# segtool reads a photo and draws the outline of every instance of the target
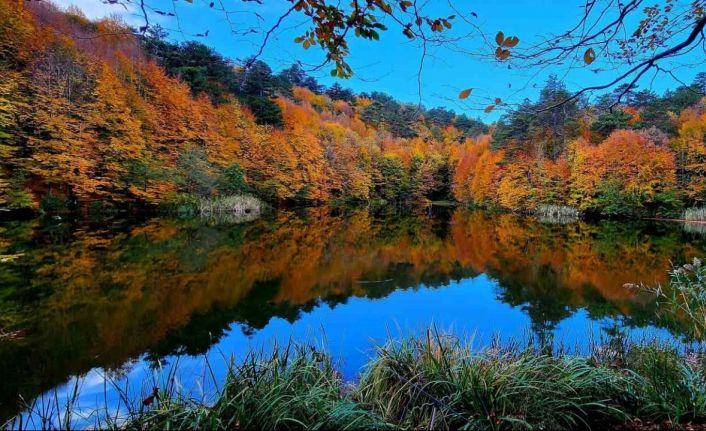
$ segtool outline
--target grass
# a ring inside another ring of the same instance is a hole
[[[566,224],[575,222],[579,220],[581,216],[580,211],[573,207],[556,205],[539,205],[534,213],[541,222],[555,224]]]
[[[685,209],[682,215],[682,219],[688,221],[706,221],[706,207],[695,207],[691,208]]]
[[[187,217],[198,216],[206,220],[213,221],[220,223],[239,223],[253,220],[257,218],[262,214],[266,207],[265,203],[256,197],[248,195],[235,195],[208,197],[200,197],[188,194],[179,194],[164,202],[160,206],[161,211],[170,214]]]
[[[669,274],[669,284],[665,287],[658,285],[654,286],[636,285],[625,285],[629,287],[635,287],[655,294],[658,301],[662,304],[664,309],[674,317],[687,319],[692,325],[694,339],[706,340],[706,267],[700,259],[694,258],[691,263],[672,269]]]
[[[650,341],[634,342],[618,337],[593,345],[588,355],[579,355],[531,343],[494,343],[479,352],[470,350],[470,341],[439,332],[432,328],[424,335],[389,341],[380,346],[356,383],[344,382],[332,359],[326,352],[306,343],[275,347],[271,353],[253,351],[237,363],[230,359],[226,380],[210,400],[194,399],[175,382],[175,368],[155,380],[155,392],[146,398],[131,399],[115,382],[127,411],[119,414],[107,408],[91,413],[96,422],[92,427],[107,429],[363,429],[473,429],[486,430],[578,428],[597,429],[624,424],[636,418],[645,422],[706,423],[706,358],[702,352],[687,352],[674,345]],[[15,420],[5,424],[5,428],[70,428],[74,400],[61,406],[57,396],[56,401],[28,406],[37,420],[29,423]],[[77,400],[78,385],[72,385],[67,399]]]
[[[431,335],[431,330],[426,339],[412,338],[398,342],[392,342],[380,348],[378,358],[374,360],[361,381],[360,388],[362,400],[371,405],[387,419],[402,427],[455,429],[464,427],[474,429],[546,428],[550,429],[586,427],[593,423],[626,421],[629,417],[617,401],[628,397],[621,393],[631,385],[622,376],[609,367],[597,367],[586,358],[570,356],[550,356],[530,347],[521,349],[517,344],[506,347],[495,346],[475,354],[456,338],[437,334]]]
[[[226,215],[242,217],[258,216],[263,209],[263,203],[256,197],[244,195],[234,195],[204,199],[198,203],[198,212],[203,216],[213,216]]]
[[[283,348],[275,348],[272,354],[250,353],[240,365],[231,362],[227,378],[215,403],[209,406],[184,397],[164,394],[158,398],[154,407],[140,414],[132,415],[124,428],[133,429],[190,429],[194,428],[217,429],[296,429],[303,428],[326,429],[344,429],[377,428],[376,418],[342,395],[343,383],[329,356],[309,346],[291,344]]]

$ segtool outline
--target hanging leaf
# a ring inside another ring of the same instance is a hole
[[[590,65],[596,58],[595,52],[593,48],[589,48],[584,54],[584,62],[588,65]]]
[[[502,102],[501,98],[495,98],[495,102],[494,100],[495,105],[498,105],[502,103]]]
[[[493,111],[495,107],[495,105],[491,105],[487,106],[484,110],[485,113],[489,113]]]
[[[465,89],[459,93],[459,99],[465,99],[469,97],[472,91],[472,89]]]
[[[517,36],[513,36],[507,38],[503,41],[502,46],[510,48],[517,46],[519,42],[519,38]]]
[[[501,31],[500,30],[497,34],[495,39],[497,44],[501,47],[504,41],[504,33]]]
[[[495,56],[500,60],[506,60],[510,55],[510,51],[502,48],[498,47],[495,52]]]

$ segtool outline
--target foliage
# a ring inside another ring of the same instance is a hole
[[[226,167],[222,170],[217,186],[220,194],[231,195],[247,193],[249,188],[245,178],[245,170],[237,163]]]
[[[41,202],[40,206],[43,213],[48,214],[52,214],[66,212],[68,211],[68,202],[66,198],[52,194],[47,194],[49,195],[44,196]]]
[[[76,209],[107,198],[119,206],[156,206],[180,195],[210,197],[251,192],[268,201],[313,204],[330,200],[412,202],[454,198],[468,204],[498,207],[517,212],[531,212],[543,205],[574,206],[580,211],[609,216],[671,215],[682,206],[706,203],[705,118],[703,104],[693,95],[704,79],[661,95],[621,87],[593,105],[580,98],[558,105],[570,96],[564,84],[552,75],[540,91],[536,103],[528,100],[502,117],[494,127],[444,108],[432,108],[402,103],[383,93],[357,94],[337,84],[325,89],[297,64],[278,72],[252,57],[242,67],[198,42],[174,43],[165,40],[165,31],[154,25],[137,38],[113,18],[91,23],[77,10],[64,14],[49,4],[26,3],[20,6],[3,0],[0,16],[3,55],[0,66],[0,205],[8,208],[36,207],[49,192],[66,197]],[[519,40],[501,33],[497,40],[501,51],[514,47]],[[600,111],[621,101],[611,114]]]
[[[676,184],[674,155],[665,148],[657,146],[643,135],[632,131],[616,131],[596,147],[581,141],[575,142],[571,183],[571,202],[581,210],[596,210],[608,215],[643,215],[651,206],[655,206],[663,200],[661,196],[673,192]]]

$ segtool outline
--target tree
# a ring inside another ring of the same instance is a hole
[[[696,87],[702,94],[706,95],[706,72],[699,72],[695,77],[692,85]]]
[[[674,154],[665,148],[657,146],[643,135],[635,131],[617,130],[596,147],[582,141],[574,142],[572,161],[571,190],[571,203],[582,210],[590,210],[613,216],[643,215],[651,211],[669,210],[675,202],[676,184]]]
[[[682,112],[678,119],[679,129],[678,137],[672,141],[672,146],[676,153],[677,173],[677,181],[680,189],[684,191],[688,205],[703,205],[706,201],[706,113],[703,109],[691,108]]]
[[[321,87],[318,83],[315,78],[308,76],[298,63],[296,63],[288,68],[281,71],[277,76],[282,82],[282,87],[288,90],[295,86],[306,88],[313,92],[321,92]]]
[[[611,133],[617,129],[628,129],[633,128],[634,123],[632,123],[633,115],[620,109],[617,109],[611,112],[607,112],[599,116],[599,118],[592,124],[591,129],[598,135],[598,139],[602,140],[608,137]]]
[[[352,90],[343,88],[339,83],[334,83],[325,93],[333,100],[342,100],[351,103],[355,103],[355,95]]]
[[[379,173],[380,177],[375,185],[376,189],[376,194],[383,199],[394,202],[404,201],[406,196],[410,190],[409,178],[403,164],[402,160],[397,156],[391,154],[387,154],[376,159],[376,169]]]

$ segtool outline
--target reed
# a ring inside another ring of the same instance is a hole
[[[536,216],[540,222],[554,224],[566,224],[575,222],[579,220],[581,216],[581,212],[575,208],[567,206],[555,205],[539,205],[535,211]]]
[[[706,207],[695,207],[691,208],[688,208],[683,211],[682,215],[682,219],[688,221],[706,221]]]
[[[641,284],[637,285],[629,284],[625,286],[649,292],[656,295],[657,300],[664,310],[674,317],[687,319],[692,325],[694,339],[706,340],[706,267],[700,259],[694,258],[692,262],[672,269],[669,274],[669,282],[666,286],[658,285],[650,286]]]
[[[204,199],[198,203],[198,210],[201,215],[206,217],[220,215],[224,215],[246,217],[257,216],[263,211],[263,203],[256,197],[245,195],[234,195]]]

